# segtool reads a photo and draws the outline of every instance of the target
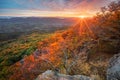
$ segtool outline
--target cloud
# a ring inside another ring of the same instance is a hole
[[[21,0],[15,0],[17,1],[21,4],[27,8],[32,9],[46,10],[61,11],[69,10],[76,11],[82,11],[83,9],[90,10],[97,10],[101,7],[105,5],[109,2],[111,1],[109,0],[23,0],[25,1]]]
[[[22,6],[27,9],[31,9],[44,10],[61,11],[69,10],[76,11],[80,11],[84,9],[89,10],[87,9],[92,10],[97,10],[101,7],[105,5],[112,0],[13,0],[15,1]]]
[[[5,0],[1,2],[4,2],[4,4],[0,3],[0,5],[6,6],[5,5],[10,5],[7,7],[11,7],[11,6],[13,7],[25,9],[32,9],[43,10],[62,11],[66,10],[79,11],[84,9],[89,10],[87,9],[96,10],[101,7],[105,5],[111,1],[114,1],[112,0],[14,0],[8,1],[10,0]],[[9,1],[9,4],[8,3]],[[20,6],[17,6],[18,5]]]
[[[96,13],[96,12],[100,10],[100,7],[104,6],[111,2],[111,1],[115,1],[113,0],[11,0],[11,2],[8,0],[6,0],[4,1],[4,5],[3,3],[2,6],[6,5],[6,3],[7,2],[8,4],[7,5],[10,5],[8,6],[9,8],[12,4],[13,5],[12,8],[17,9],[15,10],[11,11],[15,13],[14,14],[10,12],[11,8],[8,12],[8,10],[2,11],[1,10],[0,14],[4,15],[4,13],[9,13],[6,15],[10,15],[8,14],[10,13],[14,15],[15,14],[22,15],[26,15],[27,17],[27,14],[32,15],[37,15],[37,17],[40,13],[40,15],[44,15],[44,14],[46,15],[48,14],[49,16],[49,13],[52,17],[53,15],[54,14],[56,16],[64,15],[68,16],[69,14],[69,16],[78,15],[76,16],[83,15],[92,15]],[[36,11],[41,11],[38,14],[38,12],[36,14]],[[48,11],[50,12],[47,12],[47,14],[46,13],[46,11]],[[7,1],[8,1],[10,2],[8,3]],[[53,11],[54,13],[52,13]],[[0,4],[1,5],[1,2]]]

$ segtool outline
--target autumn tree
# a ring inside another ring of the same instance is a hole
[[[109,51],[113,49],[113,50],[116,54],[119,50],[120,45],[119,47],[120,43],[120,1],[118,0],[119,1],[114,1],[110,3],[107,7],[103,7],[101,8],[101,12],[98,13],[96,17],[97,22],[95,23],[99,23],[95,25],[98,26],[101,28],[101,33],[99,30],[100,34],[97,36],[101,37],[98,39],[101,39],[101,41],[104,45],[104,46],[108,47],[112,47],[108,49],[110,50]],[[107,42],[105,45],[104,43],[106,40]],[[110,45],[107,45],[108,44]]]

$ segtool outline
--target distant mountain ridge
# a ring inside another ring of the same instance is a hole
[[[39,30],[45,30],[47,28],[61,27],[65,26],[69,26],[75,23],[77,19],[78,18],[44,18],[30,17],[25,17],[27,18],[21,17],[17,17],[13,18],[1,18],[0,21],[0,33],[4,33],[15,32],[22,32],[26,31]]]

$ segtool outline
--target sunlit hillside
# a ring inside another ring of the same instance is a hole
[[[83,75],[88,76],[92,79],[89,80],[109,80],[108,76],[110,76],[107,74],[113,74],[107,72],[108,69],[113,64],[109,62],[113,56],[116,58],[120,57],[118,56],[114,56],[114,55],[119,53],[120,51],[120,1],[113,1],[106,7],[102,7],[100,12],[95,14],[95,16],[91,17],[79,16],[76,20],[75,24],[69,27],[55,30],[55,32],[49,33],[34,33],[27,35],[26,35],[19,37],[16,41],[16,39],[9,43],[9,41],[8,41],[1,43],[0,54],[0,79],[3,80],[33,80],[37,78],[39,74],[40,75],[44,74],[45,71],[50,70],[54,71],[56,76],[58,73],[66,75]],[[119,72],[116,71],[116,72],[111,80],[118,80],[120,79]],[[45,76],[45,80],[52,80],[48,78],[54,75],[51,75],[46,78]],[[118,66],[114,68],[119,71],[119,65],[116,65]],[[70,79],[71,80],[75,80],[71,78]],[[38,79],[36,80],[40,80],[42,79]],[[69,79],[65,79],[65,80],[69,80]],[[85,79],[81,79],[79,80],[83,80]]]

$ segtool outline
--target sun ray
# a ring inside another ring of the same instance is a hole
[[[80,35],[81,37],[84,31],[83,28],[84,30],[83,26],[84,28],[84,24],[82,19],[81,18],[80,27]]]
[[[88,30],[93,38],[94,35],[94,33],[90,28],[90,27],[86,21],[85,19],[83,20],[85,24],[88,29]]]

